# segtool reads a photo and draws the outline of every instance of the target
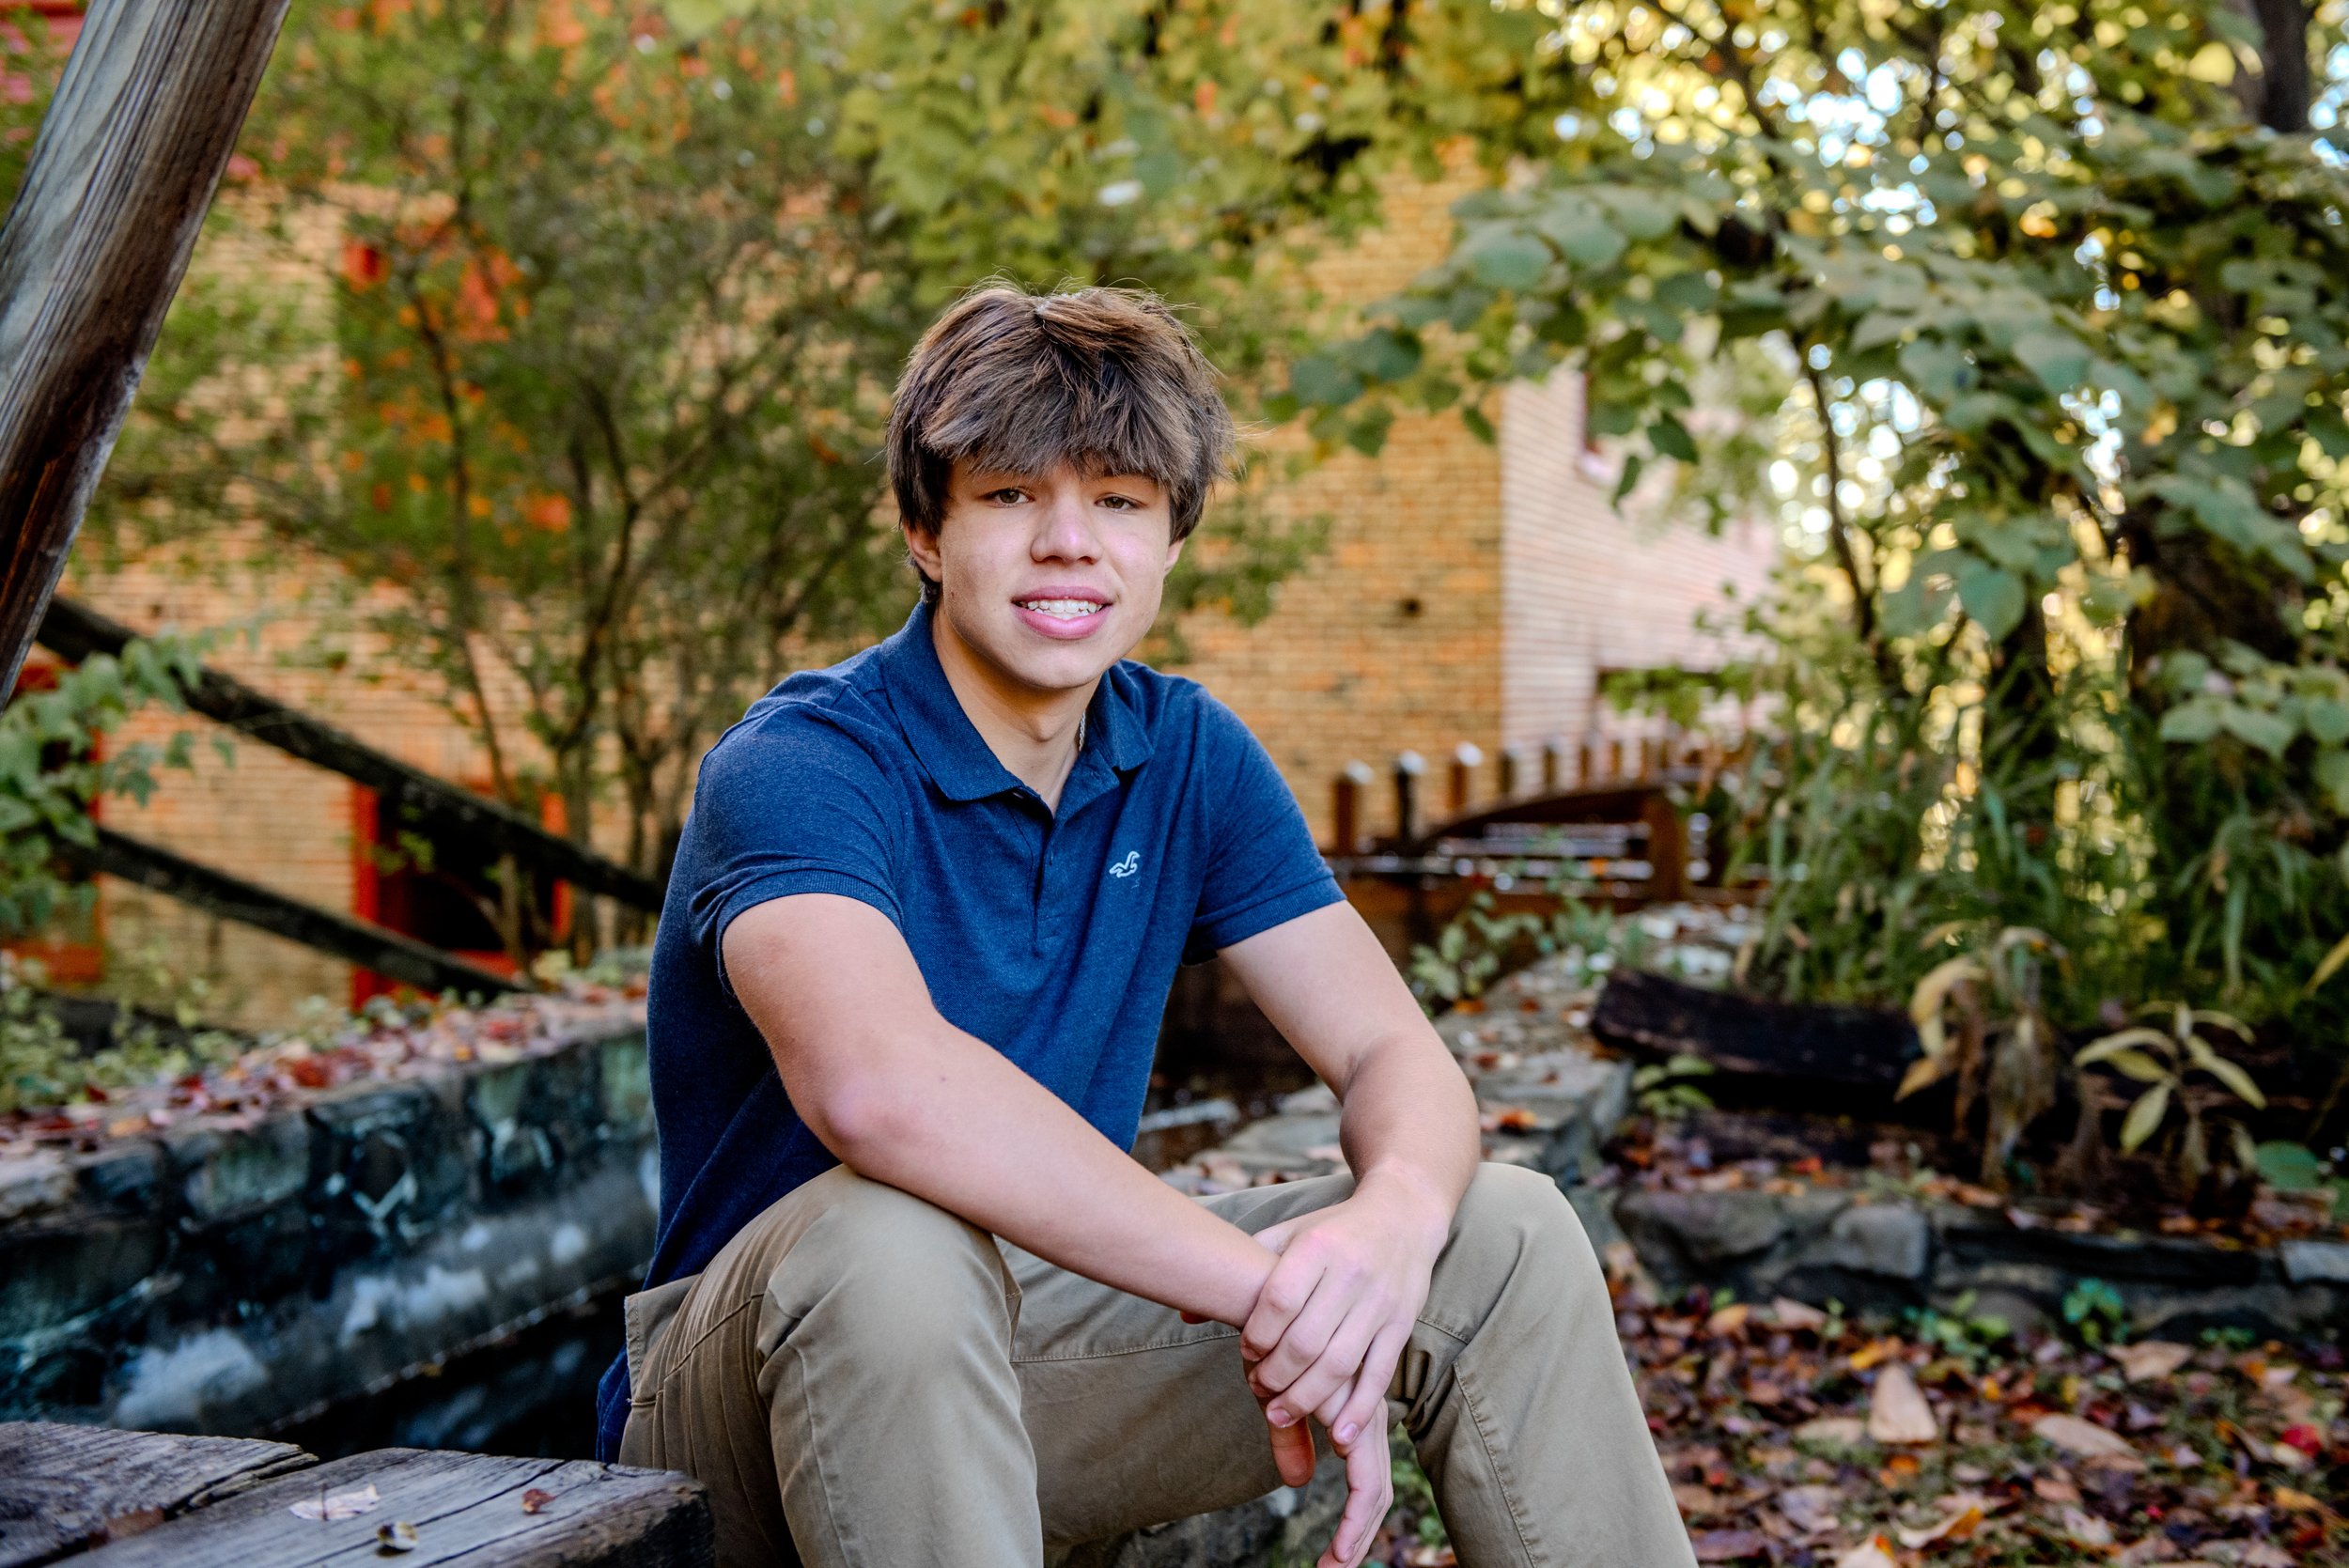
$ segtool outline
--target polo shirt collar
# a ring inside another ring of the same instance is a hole
[[[880,644],[877,656],[892,705],[911,750],[939,789],[952,800],[971,801],[1025,787],[1001,763],[967,716],[946,677],[933,643],[932,606],[918,603],[903,628]],[[1080,773],[1097,759],[1121,774],[1141,767],[1152,754],[1152,742],[1136,705],[1132,682],[1122,667],[1114,666],[1103,677],[1088,708],[1086,748],[1077,760]],[[1073,803],[1064,791],[1063,812]]]

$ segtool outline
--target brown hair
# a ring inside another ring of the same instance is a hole
[[[1007,283],[981,285],[956,303],[924,334],[896,387],[887,439],[888,470],[901,517],[908,525],[935,534],[946,513],[953,465],[958,459],[1019,474],[1042,474],[1067,461],[1087,474],[1133,474],[1153,478],[1170,492],[1173,539],[1181,540],[1197,527],[1209,489],[1226,471],[1235,442],[1234,423],[1217,390],[1217,373],[1166,303],[1145,290],[1100,287],[1036,294]],[[924,598],[934,601],[938,585],[924,576]]]

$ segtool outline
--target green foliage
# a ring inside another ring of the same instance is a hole
[[[38,965],[0,956],[0,1113],[71,1104],[99,1094],[175,1079],[197,1069],[233,1060],[243,1043],[232,1034],[196,1027],[194,1015],[183,1014],[169,1031],[154,1018],[122,1014],[109,1044],[87,1052],[67,1034],[41,987],[42,976]]]
[[[1711,1076],[1717,1069],[1703,1058],[1678,1053],[1663,1063],[1651,1063],[1635,1069],[1631,1083],[1635,1103],[1641,1112],[1662,1121],[1713,1109],[1714,1101],[1692,1080]]]
[[[1518,160],[1514,179],[1462,202],[1453,255],[1385,310],[1378,332],[1322,350],[1357,382],[1297,387],[1326,433],[1374,426],[1396,405],[1477,406],[1500,384],[1573,363],[1589,377],[1593,428],[1622,451],[1624,494],[1664,469],[1660,498],[1703,520],[1775,513],[1794,546],[1780,595],[1741,628],[1765,736],[1724,792],[1732,873],[1768,881],[1767,924],[1748,978],[1790,995],[1896,1001],[1941,958],[1925,937],[1944,924],[2042,930],[2071,955],[2038,1003],[2057,1033],[2085,1033],[2107,1000],[2190,995],[2337,1050],[2349,1011],[2310,977],[2349,926],[2349,176],[2328,146],[2256,124],[2245,108],[2339,41],[2334,10],[2271,36],[2212,0],[2150,8],[2110,0],[2052,9],[2002,2],[1731,6],[1702,0],[1626,8],[1566,0],[1524,71],[1523,114],[1486,149]]]
[[[2255,1175],[2263,1169],[2257,1146],[2237,1108],[2263,1109],[2267,1099],[2244,1068],[2221,1053],[2215,1030],[2248,1043],[2250,1030],[2228,1015],[2178,1003],[2154,1003],[2141,1012],[2167,1019],[2168,1028],[2132,1026],[2102,1035],[2075,1055],[2077,1067],[2103,1063],[2145,1087],[2129,1108],[2118,1138],[2123,1152],[2135,1152],[2160,1133],[2174,1109],[2183,1122],[2170,1142],[2168,1162],[2177,1187],[2190,1193],[2212,1169],[2211,1128],[2214,1124],[2228,1139],[2220,1151],[2243,1172]],[[2218,1086],[2188,1081],[2188,1073],[2200,1074]]]
[[[93,845],[92,806],[108,795],[126,796],[144,804],[154,788],[157,768],[188,766],[194,739],[182,731],[164,743],[105,744],[105,737],[136,709],[150,703],[179,709],[183,681],[192,680],[200,661],[199,644],[182,639],[133,640],[118,659],[101,654],[60,671],[52,689],[21,691],[0,713],[0,935],[27,936],[90,896],[90,883],[69,874],[59,862],[58,846]]]
[[[1407,970],[1411,988],[1431,1014],[1448,1005],[1478,998],[1491,982],[1538,958],[1561,954],[1579,977],[1602,974],[1619,961],[1637,964],[1647,949],[1647,937],[1636,924],[1619,920],[1610,910],[1585,906],[1561,884],[1552,884],[1545,896],[1555,903],[1546,913],[1529,909],[1496,913],[1493,894],[1480,890],[1439,932],[1436,943],[1414,945]]]
[[[1303,261],[1371,212],[1373,153],[1389,144],[1375,24],[1296,6],[1040,0],[998,8],[823,1],[633,8],[590,0],[360,8],[297,4],[240,146],[257,172],[222,205],[154,361],[92,524],[117,549],[210,534],[224,512],[255,512],[278,549],[341,567],[351,614],[438,676],[449,706],[482,737],[498,793],[533,810],[552,786],[582,832],[597,800],[623,800],[634,863],[652,867],[680,824],[701,752],[780,673],[811,653],[893,627],[911,600],[878,457],[890,387],[922,329],[955,293],[988,277],[1143,283],[1181,303],[1245,411],[1317,320]],[[1169,597],[1255,615],[1319,535],[1271,514],[1250,485],[1217,507]],[[522,693],[519,723],[490,691]]]
[[[1968,1290],[1955,1298],[1946,1312],[1930,1307],[1906,1310],[1903,1316],[1908,1336],[1933,1348],[1937,1355],[1957,1359],[1970,1368],[1978,1367],[2014,1336],[2011,1322],[2000,1314],[1975,1312],[1976,1294]]]
[[[2065,1295],[2061,1305],[2061,1321],[2080,1342],[2094,1348],[2125,1338],[2129,1321],[2126,1304],[2113,1287],[2098,1279],[2083,1279]]]

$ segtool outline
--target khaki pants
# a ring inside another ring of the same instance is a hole
[[[623,1463],[686,1470],[709,1487],[721,1568],[805,1562],[817,1568],[1037,1568],[1045,1551],[1246,1501],[1280,1485],[1258,1405],[1246,1386],[1233,1327],[1184,1324],[1175,1312],[1044,1263],[933,1205],[840,1168],[798,1188],[736,1236],[703,1274],[629,1298],[628,1350],[633,1397],[621,1451]],[[1470,1568],[1568,1564],[1617,1568],[1691,1564],[1692,1556],[1626,1371],[1598,1265],[1571,1208],[1552,1184],[1533,1172],[1486,1165],[1467,1192],[1389,1399],[1422,1457],[1460,1559]],[[1339,1176],[1219,1195],[1207,1206],[1251,1232],[1346,1197],[1351,1179]]]

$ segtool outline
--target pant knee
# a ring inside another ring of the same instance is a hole
[[[839,1189],[825,1193],[823,1211],[769,1277],[769,1295],[787,1319],[802,1319],[828,1303],[833,1328],[885,1336],[893,1345],[909,1348],[925,1340],[963,1336],[1006,1321],[1008,1274],[994,1238],[957,1216],[899,1189],[854,1174],[842,1167],[817,1179]]]
[[[1492,1290],[1532,1287],[1557,1306],[1591,1296],[1602,1307],[1606,1300],[1604,1281],[1589,1240],[1571,1203],[1550,1177],[1525,1168],[1489,1163],[1480,1165],[1459,1205],[1445,1261]]]

